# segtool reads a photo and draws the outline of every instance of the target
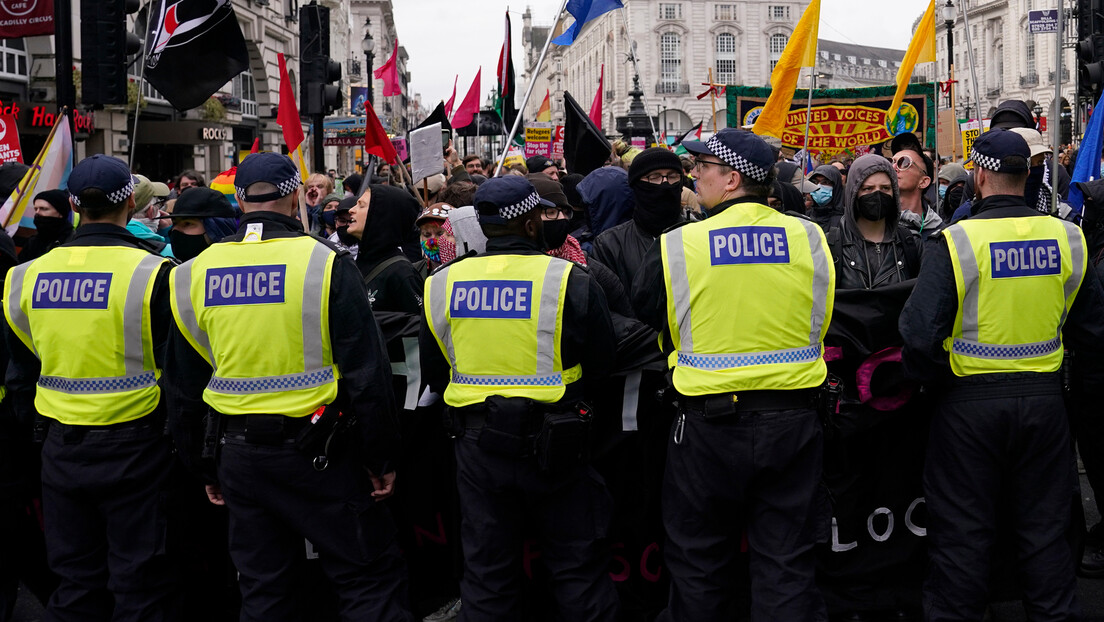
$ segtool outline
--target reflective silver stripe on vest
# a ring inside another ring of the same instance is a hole
[[[208,359],[213,369],[217,369],[217,364],[215,360],[208,336],[198,325],[196,314],[191,298],[190,290],[194,258],[183,263],[175,268],[175,289],[174,293],[176,298],[179,317],[184,329],[190,334],[196,343],[206,351]]]
[[[37,385],[42,388],[69,394],[92,394],[119,393],[144,389],[156,386],[157,380],[154,370],[137,374],[118,377],[90,378],[72,379],[54,376],[40,376]]]
[[[1081,232],[1077,225],[1065,221],[1061,221],[1065,229],[1071,252],[1072,265],[1073,269],[1071,275],[1064,284],[1065,303],[1059,327],[1060,332],[1066,318],[1070,300],[1077,292],[1082,282],[1085,262],[1085,250],[1083,245]]]
[[[560,386],[564,384],[562,373],[541,374],[522,376],[488,375],[461,374],[454,371],[452,375],[452,383],[486,386]]]
[[[977,343],[978,337],[978,290],[979,270],[976,258],[970,241],[964,229],[960,226],[951,226],[946,229],[946,234],[951,236],[954,244],[963,283],[964,297],[960,303],[962,315],[962,341]]]
[[[9,315],[13,324],[30,339],[31,336],[29,320],[21,307],[21,293],[26,272],[32,263],[28,262],[12,268],[7,277],[10,282],[9,295],[7,302]]]
[[[668,271],[670,276],[673,301],[680,340],[679,349],[692,352],[693,346],[689,281],[686,262],[682,227],[665,235],[667,246]]]
[[[154,255],[148,255],[141,260],[132,275],[126,294],[123,315],[124,361],[126,377],[141,375],[145,368],[143,333],[145,298],[145,293],[153,276],[163,263],[164,259]]]
[[[451,327],[448,322],[447,315],[448,310],[447,289],[447,278],[450,267],[446,266],[437,271],[431,278],[430,293],[431,297],[430,320],[437,336],[445,348],[451,368],[455,369],[456,365],[453,342],[451,336]]]
[[[556,326],[559,313],[560,284],[565,272],[572,264],[565,260],[553,258],[546,269],[542,290],[537,327],[537,363],[536,370],[538,375],[548,375],[553,373],[555,369],[555,356],[557,345],[555,339]]]
[[[805,347],[792,349],[740,354],[706,354],[690,353],[679,351],[677,358],[677,366],[709,370],[730,369],[758,365],[797,363],[807,363],[814,362],[821,357],[821,348],[819,343]]]
[[[232,378],[212,377],[207,388],[216,393],[233,394],[251,394],[281,392],[319,387],[333,382],[335,378],[332,366],[300,373],[276,376],[243,378]]]
[[[829,258],[823,243],[820,227],[815,223],[803,220],[797,219],[806,229],[814,268],[813,281],[810,337],[809,340],[810,346],[821,342],[821,332],[827,313],[828,290],[830,285]]]
[[[323,353],[323,335],[322,300],[327,261],[332,249],[319,242],[313,248],[306,268],[303,293],[303,350],[305,370],[316,370],[325,367]]]
[[[639,405],[639,395],[642,376],[642,370],[635,370],[626,375],[624,379],[623,399],[622,408],[622,431],[638,431],[638,422],[637,413]]]

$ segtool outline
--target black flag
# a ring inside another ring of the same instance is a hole
[[[249,68],[249,58],[244,38],[229,0],[155,0],[151,6],[146,43],[146,64],[145,77],[176,109],[185,110],[200,106],[213,94],[234,77]]]
[[[420,129],[440,122],[442,130],[452,130],[452,127],[445,112],[445,107],[443,102],[440,102],[430,115],[416,127],[414,129]]]
[[[612,147],[602,132],[594,125],[589,116],[565,90],[564,97],[565,107],[564,156],[568,172],[585,175],[605,165],[610,156]]]

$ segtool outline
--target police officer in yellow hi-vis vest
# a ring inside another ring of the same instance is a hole
[[[453,416],[461,519],[461,539],[465,563],[461,586],[461,621],[529,619],[522,600],[524,538],[538,537],[539,561],[549,572],[556,618],[580,622],[617,620],[618,600],[607,569],[610,556],[608,537],[613,503],[600,476],[585,462],[590,414],[582,403],[586,388],[594,391],[609,372],[614,352],[613,331],[604,294],[581,266],[545,254],[540,209],[553,204],[540,198],[527,178],[509,176],[487,180],[473,198],[487,242],[486,254],[462,258],[439,269],[425,284],[426,323],[421,340],[423,371],[432,390],[442,392]]]
[[[971,216],[935,235],[928,245],[916,287],[903,309],[900,321],[905,373],[923,382],[940,397],[940,407],[933,418],[924,475],[930,562],[923,593],[925,620],[982,620],[989,599],[990,563],[998,523],[1014,528],[1019,583],[1030,620],[1080,620],[1074,558],[1067,538],[1074,504],[1081,505],[1060,373],[1065,345],[1077,349],[1076,363],[1092,388],[1101,387],[1104,346],[1104,294],[1088,259],[1085,238],[1079,226],[1035,211],[1024,202],[1024,191],[1029,172],[1030,149],[1022,137],[1011,131],[993,128],[973,144],[976,196]]]
[[[683,143],[696,159],[697,192],[708,219],[671,230],[651,250],[633,286],[634,305],[641,319],[664,332],[670,341],[669,362],[680,408],[669,444],[662,503],[668,539],[664,557],[673,581],[669,607],[658,619],[670,621],[733,620],[736,616],[737,556],[741,546],[741,526],[746,526],[751,568],[751,620],[827,621],[825,606],[814,583],[814,546],[821,509],[817,493],[822,467],[822,428],[813,404],[827,374],[822,343],[832,315],[835,275],[822,229],[813,222],[781,214],[765,204],[774,178],[774,153],[762,139],[745,130],[723,129],[708,141]]]
[[[235,189],[244,214],[238,232],[221,240],[173,271],[170,286],[176,329],[170,342],[166,370],[170,425],[182,458],[207,478],[210,499],[229,508],[229,552],[237,569],[242,596],[241,621],[287,621],[309,619],[300,608],[302,585],[297,569],[305,553],[304,538],[315,547],[324,573],[337,591],[341,620],[410,621],[405,565],[399,553],[393,520],[381,501],[392,494],[397,427],[387,355],[352,257],[324,240],[305,234],[297,218],[301,176],[289,157],[271,152],[249,155],[236,170]],[[216,447],[214,467],[204,456],[205,436]],[[202,425],[207,414],[222,423]]]
[[[176,585],[166,554],[166,497],[172,460],[159,381],[170,323],[168,287],[169,263],[124,228],[135,203],[132,196],[137,181],[122,160],[96,154],[74,166],[68,181],[69,200],[83,221],[70,241],[35,260],[12,268],[5,281],[4,308],[11,359],[6,385],[18,416],[27,420],[37,412],[50,423],[42,450],[43,511],[48,562],[61,581],[47,606],[48,621],[141,621],[177,619]]]

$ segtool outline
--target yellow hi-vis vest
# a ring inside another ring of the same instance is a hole
[[[1087,264],[1085,238],[1078,226],[1053,217],[1041,215],[1029,217],[965,220],[943,231],[953,268],[959,304],[952,333],[944,342],[952,370],[958,376],[995,373],[1058,371],[1063,360],[1062,327],[1083,279]]]
[[[4,312],[14,334],[41,360],[41,371],[36,390],[35,407],[43,415],[68,425],[110,425],[135,420],[152,412],[161,399],[157,383],[161,371],[155,367],[150,306],[156,277],[165,259],[138,248],[118,246],[96,247],[62,246],[33,261],[11,268],[5,283]]]
[[[477,404],[492,396],[525,397],[541,403],[554,403],[564,396],[567,385],[583,377],[580,364],[565,370],[561,357],[561,338],[565,298],[571,262],[542,255],[491,255],[473,257],[442,268],[426,281],[424,293],[430,328],[451,366],[451,379],[444,395],[445,402],[453,408]]]
[[[335,399],[340,373],[332,358],[329,330],[329,302],[332,266],[337,253],[316,239],[306,236],[261,240],[259,233],[246,235],[247,241],[216,243],[196,257],[173,270],[170,281],[172,312],[183,335],[211,365],[214,373],[203,394],[204,401],[218,412],[228,415],[276,414],[294,417],[305,416]]]
[[[815,223],[781,214],[758,203],[736,203],[708,220],[680,227],[660,237],[669,329],[675,349],[669,358],[675,388],[682,394],[693,396],[752,390],[787,390],[817,387],[825,381],[827,369],[822,357],[823,337],[829,327],[834,301],[835,273],[822,229]]]

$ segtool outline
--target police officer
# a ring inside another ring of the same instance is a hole
[[[304,537],[317,549],[323,571],[336,588],[342,620],[409,620],[405,568],[396,545],[393,521],[381,501],[391,494],[395,480],[392,449],[398,442],[388,360],[355,264],[349,257],[322,240],[304,234],[296,215],[301,179],[290,158],[273,152],[248,156],[238,168],[234,185],[244,214],[238,231],[177,268],[171,280],[173,314],[176,321],[167,368],[171,428],[183,459],[206,473],[208,497],[230,510],[230,554],[240,575],[243,621],[301,620],[296,564],[304,555]],[[202,457],[203,419],[208,410],[221,419],[221,447],[214,473]]]
[[[830,321],[834,297],[834,271],[822,230],[813,222],[781,214],[765,204],[774,178],[772,149],[760,138],[744,130],[724,129],[707,142],[682,143],[696,156],[697,192],[709,219],[670,230],[650,252],[634,284],[634,305],[643,319],[671,340],[670,364],[680,407],[669,446],[663,493],[663,517],[668,536],[665,558],[672,575],[672,595],[661,620],[733,620],[737,557],[741,542],[740,525],[746,525],[751,567],[752,620],[826,620],[825,606],[814,584],[814,553],[817,488],[822,468],[822,430],[814,405],[815,391],[826,379],[822,342]]]
[[[985,612],[998,508],[1011,508],[1024,603],[1032,619],[1070,620],[1079,618],[1073,560],[1066,537],[1077,492],[1077,480],[1059,374],[1064,345],[1076,348],[1090,387],[1101,386],[1100,360],[1104,347],[1104,296],[1087,257],[1085,239],[1079,227],[1028,208],[1023,198],[1031,151],[1022,137],[1008,130],[993,129],[980,136],[973,148],[977,197],[975,215],[942,231],[930,241],[916,286],[899,320],[906,373],[940,391],[941,403],[932,423],[924,479],[931,561],[923,593],[926,620],[980,620]]]
[[[159,381],[170,320],[166,275],[171,265],[124,228],[135,203],[132,196],[137,181],[123,161],[97,154],[75,165],[68,180],[69,200],[83,222],[70,241],[31,262],[14,267],[5,282],[4,305],[11,356],[7,388],[18,417],[27,421],[37,412],[50,422],[42,452],[43,508],[48,561],[61,582],[48,604],[47,619],[56,621],[165,620],[176,619],[175,586],[165,548],[165,497],[172,460]]]
[[[570,460],[558,467],[550,463],[567,454],[577,456],[585,451],[586,434],[579,434],[581,422],[576,406],[584,396],[584,382],[592,389],[610,370],[614,348],[611,323],[604,295],[582,267],[543,253],[541,209],[552,204],[541,199],[527,178],[511,176],[487,180],[473,197],[482,229],[488,239],[486,253],[447,264],[425,283],[426,328],[422,335],[423,370],[432,390],[442,393],[458,422],[455,446],[465,569],[461,584],[461,621],[523,620],[521,568],[524,536],[537,533],[541,560],[548,569],[559,619],[580,621],[616,620],[619,603],[608,573],[608,534],[612,502],[603,482],[591,466]],[[571,439],[534,455],[535,435],[548,431],[554,416],[568,426],[551,431],[552,437],[567,429]]]

